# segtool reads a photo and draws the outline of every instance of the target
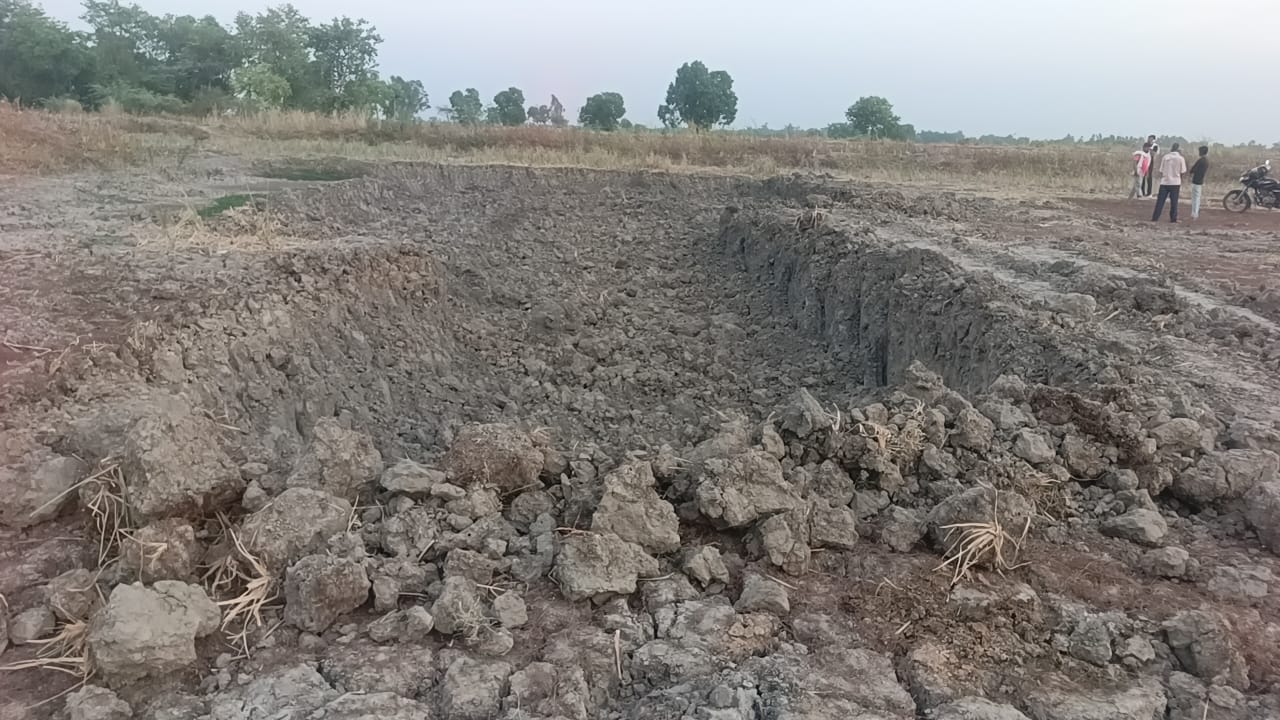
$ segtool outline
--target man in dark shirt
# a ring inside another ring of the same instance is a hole
[[[1204,181],[1209,165],[1207,160],[1208,146],[1200,146],[1199,151],[1199,157],[1190,169],[1192,186],[1191,205],[1192,220],[1198,220]]]

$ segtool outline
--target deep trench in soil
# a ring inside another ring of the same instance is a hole
[[[280,209],[291,234],[308,237],[311,246],[268,257],[265,268],[256,256],[235,258],[246,266],[223,273],[236,283],[202,309],[202,318],[142,359],[156,385],[191,382],[203,406],[224,408],[233,424],[247,422],[263,442],[263,461],[289,462],[317,418],[342,414],[376,437],[384,455],[428,458],[442,450],[460,423],[502,419],[555,429],[566,442],[597,444],[609,455],[693,443],[717,428],[726,413],[742,412],[759,421],[804,387],[824,402],[844,407],[875,389],[898,382],[912,361],[921,361],[961,392],[983,391],[1003,372],[1017,373],[1029,381],[1074,382],[1088,379],[1100,367],[1053,345],[985,286],[933,251],[857,241],[843,233],[797,232],[774,190],[727,180],[674,181],[660,176],[595,176],[482,169],[405,175],[293,198]],[[758,196],[752,213],[725,213],[748,193]]]

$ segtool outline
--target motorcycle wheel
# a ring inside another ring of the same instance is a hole
[[[1242,213],[1250,209],[1252,202],[1246,191],[1240,190],[1234,190],[1227,193],[1222,202],[1224,209],[1230,212]]]

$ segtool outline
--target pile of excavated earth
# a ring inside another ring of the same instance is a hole
[[[742,179],[487,168],[403,167],[325,187],[300,188],[210,222],[213,249],[144,242],[155,223],[131,213],[76,214],[63,231],[129,234],[138,241],[73,252],[21,253],[25,281],[46,288],[92,285],[91,302],[27,307],[29,327],[56,326],[71,306],[93,327],[92,307],[137,307],[136,316],[83,344],[8,362],[0,440],[1,541],[0,716],[79,720],[634,719],[1233,720],[1280,718],[1280,424],[1280,384],[1267,371],[1280,339],[1269,319],[1177,282],[1078,258],[1018,255],[972,229],[1024,233],[1057,209],[948,195],[915,196],[816,178]],[[48,222],[80,188],[51,181],[13,199],[10,254],[50,240]]]

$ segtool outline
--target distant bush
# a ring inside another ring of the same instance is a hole
[[[46,110],[57,113],[81,113],[85,110],[78,99],[69,97],[52,97],[46,99],[41,102],[41,107]]]
[[[146,89],[119,84],[114,84],[109,86],[95,85],[90,87],[90,95],[96,106],[118,110],[131,114],[178,114],[187,111],[187,104],[177,97],[154,93]]]

